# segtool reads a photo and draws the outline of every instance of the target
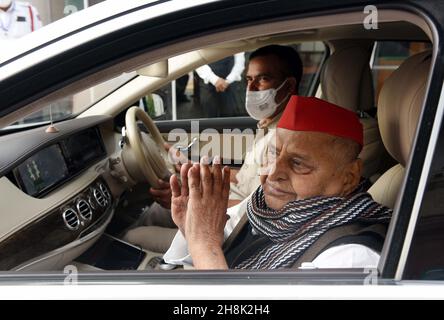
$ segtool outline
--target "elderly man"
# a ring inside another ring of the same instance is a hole
[[[374,267],[377,263],[382,242],[374,246],[381,234],[375,227],[386,224],[390,220],[391,210],[374,202],[369,194],[362,190],[361,177],[362,164],[358,156],[363,144],[362,126],[354,113],[319,99],[292,96],[277,127],[276,142],[270,145],[265,170],[261,176],[261,185],[250,197],[246,210],[247,222],[235,231],[236,238],[224,247],[224,229],[227,223],[227,205],[229,190],[229,169],[216,164],[211,168],[206,164],[184,165],[181,170],[182,182],[181,187],[176,176],[171,178],[172,194],[172,215],[186,241],[195,269],[225,269],[230,268],[253,269],[272,269],[297,267],[306,259],[316,267]],[[165,261],[174,260],[174,247],[181,240],[177,238],[165,256]],[[320,244],[327,237],[328,243]],[[354,234],[347,234],[352,229]]]
[[[291,95],[298,93],[298,88],[302,75],[302,62],[297,52],[291,47],[276,45],[269,45],[258,49],[250,54],[246,76],[247,83],[246,104],[246,110],[254,119],[258,120],[258,128],[267,131],[275,128]],[[150,188],[150,193],[156,202],[147,210],[141,226],[129,230],[124,236],[124,240],[143,247],[148,250],[163,253],[168,249],[177,230],[171,218],[170,210],[171,204],[171,191],[169,182],[159,180],[159,189]],[[246,155],[244,163],[240,170],[233,170],[231,176],[231,186],[229,206],[237,204],[250,195],[259,185],[259,164],[264,152],[268,139],[268,135],[257,135],[252,148]]]
[[[246,110],[250,116],[258,121],[257,128],[267,131],[275,128],[291,95],[297,95],[303,72],[302,60],[296,50],[291,47],[278,45],[269,45],[258,49],[252,52],[249,58],[247,72],[246,71],[247,88],[245,106]],[[232,170],[231,177],[230,206],[238,203],[252,193],[259,185],[259,164],[264,152],[265,146],[268,140],[266,136],[258,135],[253,144],[253,148],[246,154],[244,163],[240,170]],[[151,188],[150,192],[154,199],[164,207],[170,208],[171,195],[169,183],[159,180],[160,189]]]

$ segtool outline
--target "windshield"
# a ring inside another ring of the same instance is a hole
[[[81,113],[100,100],[136,76],[136,72],[124,73],[117,77],[99,84],[87,89],[55,101],[36,112],[22,118],[13,124],[4,129],[9,129],[17,127],[22,127],[39,124],[43,124],[50,121],[52,115],[52,121],[58,121],[72,117]]]
[[[13,0],[11,1],[4,1],[0,7],[0,18],[3,32],[2,39],[11,45],[17,40],[36,30],[48,25],[67,16],[104,1],[105,0],[28,0],[27,3]],[[43,124],[51,120],[56,121],[72,117],[84,111],[89,107],[110,93],[135,76],[135,73],[129,74],[125,73],[115,78],[77,93],[65,97],[45,106],[38,111],[24,117],[6,128],[6,129],[23,127],[39,124]],[[29,15],[30,19],[22,18],[22,21],[13,17],[26,17]],[[15,24],[21,25],[19,29]]]

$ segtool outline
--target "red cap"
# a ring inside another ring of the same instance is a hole
[[[350,139],[357,142],[362,148],[363,144],[363,128],[356,113],[353,112],[323,100],[313,97],[304,97],[293,95],[290,99],[277,126],[279,128],[283,128],[295,131],[304,131],[321,132],[340,137]]]

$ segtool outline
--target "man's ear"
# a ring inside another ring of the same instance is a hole
[[[347,195],[351,193],[358,185],[360,181],[361,177],[363,164],[361,158],[360,160],[359,158],[348,164],[346,170],[345,168],[344,177],[344,195]]]
[[[298,86],[298,85],[297,81],[295,77],[288,77],[287,84],[289,89],[288,92],[289,92],[293,95],[294,94],[298,94],[297,90]]]

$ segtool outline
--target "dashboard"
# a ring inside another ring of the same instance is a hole
[[[112,118],[107,116],[95,116],[64,121],[56,124],[59,132],[47,134],[45,126],[0,137],[0,193],[5,196],[0,203],[0,270],[20,270],[24,268],[50,268],[45,270],[56,269],[74,259],[101,235],[112,218],[118,198],[113,195],[111,184],[116,184],[109,174],[107,158],[118,151],[112,124]]]

